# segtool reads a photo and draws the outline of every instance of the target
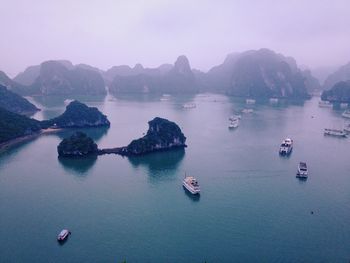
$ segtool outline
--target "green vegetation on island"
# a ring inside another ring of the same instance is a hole
[[[98,109],[94,107],[90,107],[78,101],[72,101],[66,108],[65,112],[61,115],[53,119],[47,120],[41,122],[43,128],[49,128],[47,127],[58,128],[70,128],[75,127],[79,128],[86,127],[90,127],[109,126],[110,123],[106,116],[101,113]]]
[[[156,151],[167,150],[175,148],[182,148],[186,147],[186,138],[177,124],[166,119],[157,117],[152,120],[148,122],[149,128],[146,135],[140,139],[134,140],[127,146],[121,148],[120,154],[125,155],[140,155]]]
[[[329,90],[324,90],[321,96],[321,99],[326,101],[344,103],[350,103],[350,80],[346,81],[341,81],[337,83]]]
[[[85,133],[81,132],[77,132],[73,134],[68,138],[63,139],[57,148],[58,154],[61,157],[72,157],[92,155],[97,155],[98,151],[98,149],[97,145],[93,140],[92,138],[88,137]]]
[[[11,112],[3,108],[0,108],[0,143],[3,143],[12,139],[16,139],[16,138],[29,135],[33,135],[41,130],[40,122],[36,120]]]
[[[9,90],[4,86],[0,85],[0,107],[1,107],[9,111],[20,114],[29,115],[34,113],[39,110],[36,106],[31,103],[26,99],[15,93]]]

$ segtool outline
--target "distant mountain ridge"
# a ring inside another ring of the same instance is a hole
[[[70,62],[65,60],[47,61],[38,66],[30,66],[23,72],[17,75],[14,79],[29,86],[20,86],[12,90],[23,95],[89,95],[106,94],[105,85],[113,95],[120,93],[188,93],[207,92],[222,93],[234,96],[255,97],[307,98],[309,92],[320,89],[319,81],[313,77],[311,71],[299,68],[295,60],[268,49],[260,49],[237,53],[232,53],[228,55],[223,63],[212,68],[207,73],[191,68],[186,56],[179,56],[174,64],[164,64],[156,68],[145,68],[140,64],[136,64],[133,68],[126,65],[112,67],[106,71],[84,64],[74,65]]]
[[[324,83],[324,89],[326,89],[326,90],[331,88],[336,84],[339,82],[343,81],[347,81],[350,80],[350,62],[342,66],[334,72],[327,77]]]

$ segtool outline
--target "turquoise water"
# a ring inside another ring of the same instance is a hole
[[[343,121],[339,112],[328,109],[318,108],[316,98],[304,103],[286,104],[275,106],[264,104],[253,105],[254,114],[242,115],[240,127],[235,130],[228,130],[228,117],[245,106],[241,99],[233,99],[217,95],[201,95],[194,97],[177,97],[165,102],[159,101],[159,97],[79,98],[91,106],[96,106],[108,116],[112,124],[109,129],[88,129],[84,130],[102,147],[124,146],[147,131],[147,121],[156,116],[165,117],[179,124],[187,138],[188,149],[178,151],[158,153],[136,158],[124,158],[113,154],[82,160],[58,160],[56,148],[60,140],[73,132],[68,131],[42,136],[0,155],[0,262],[123,262],[250,262],[349,262],[350,258],[350,139],[341,139],[323,136],[323,127],[342,127]],[[65,105],[62,98],[43,98],[33,100],[42,110],[34,116],[40,119],[53,117],[63,112]],[[180,184],[185,173],[196,176],[203,191],[199,198],[194,198],[186,193]],[[294,149],[290,158],[282,158],[277,154],[280,141],[288,136],[294,138]],[[307,161],[309,168],[309,177],[307,181],[299,181],[295,177],[298,161]],[[64,245],[59,245],[56,241],[57,235],[62,228],[70,229],[72,234]],[[181,104],[192,101],[197,104],[197,109],[183,110]]]

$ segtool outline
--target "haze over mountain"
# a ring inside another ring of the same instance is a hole
[[[34,2],[18,0],[5,0],[0,4],[4,11],[0,17],[0,25],[3,39],[0,50],[0,69],[13,77],[30,65],[38,65],[43,61],[67,58],[75,64],[84,63],[105,70],[115,65],[134,65],[140,62],[146,68],[154,68],[163,63],[174,61],[179,54],[185,54],[191,62],[192,67],[205,71],[220,63],[228,53],[235,51],[239,52],[265,47],[292,56],[300,63],[312,69],[322,66],[342,65],[349,61],[350,47],[350,21],[348,1],[344,0],[276,1],[272,0],[250,1],[235,0],[231,1],[184,1],[136,0],[126,1],[96,0],[86,1],[80,0],[67,2],[67,0],[51,2],[40,0]]]
[[[350,79],[350,62],[340,67],[332,73],[327,77],[324,83],[324,89],[329,89],[339,82],[344,81],[349,81]]]

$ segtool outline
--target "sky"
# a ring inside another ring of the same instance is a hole
[[[206,71],[215,65],[222,63],[228,53],[264,48],[269,48],[285,55],[294,57],[298,64],[312,68],[342,65],[350,61],[350,0],[225,0],[176,0],[172,1],[160,0],[54,0],[0,0],[0,69],[12,77],[24,70],[27,66],[39,64],[45,60],[56,59],[68,59],[74,64],[85,63],[105,70],[115,65],[126,64],[132,66],[139,62],[146,67],[155,67],[165,63],[173,63],[179,55],[187,55],[192,67]]]

